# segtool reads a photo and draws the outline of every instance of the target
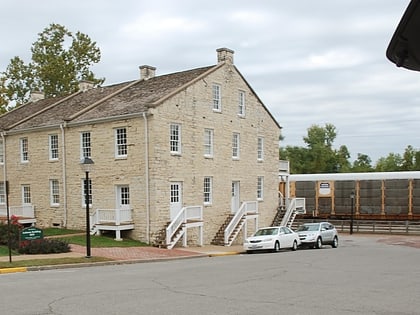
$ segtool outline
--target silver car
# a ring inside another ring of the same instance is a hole
[[[245,239],[243,246],[247,253],[251,253],[257,250],[271,250],[277,252],[281,249],[285,248],[289,248],[295,252],[300,244],[299,235],[295,232],[289,228],[284,226],[276,226],[274,227],[267,227],[258,229],[254,235],[250,237]]]
[[[298,234],[302,244],[302,246],[317,248],[319,249],[324,245],[330,245],[334,248],[338,247],[338,234],[336,228],[331,223],[327,222],[320,222],[318,223],[307,223],[300,225],[296,231]]]

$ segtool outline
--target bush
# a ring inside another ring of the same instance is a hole
[[[70,246],[66,241],[54,239],[40,239],[36,240],[28,241],[21,242],[20,247],[17,251],[21,254],[42,254],[61,253],[70,252]]]
[[[10,229],[11,246],[13,249],[17,249],[19,245],[18,243],[20,230],[21,226],[20,225],[14,217],[12,216],[11,220]],[[0,245],[3,245],[8,246],[8,224],[4,222],[0,222]]]

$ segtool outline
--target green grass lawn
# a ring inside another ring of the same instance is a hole
[[[12,256],[12,263],[6,262],[0,262],[0,268],[28,267],[57,265],[70,264],[88,263],[97,262],[112,261],[112,259],[101,257],[92,256],[91,258],[79,257],[65,257],[61,258],[39,259],[24,260],[18,261],[14,261]]]
[[[21,267],[50,265],[71,264],[94,262],[110,261],[112,260],[102,257],[93,257],[89,258],[81,257],[69,257],[45,259],[35,259],[16,261],[13,260],[13,256],[17,256],[20,254],[12,250],[12,263],[6,262],[0,262],[0,268]],[[75,244],[85,246],[86,244],[86,238],[85,231],[64,229],[60,228],[47,228],[43,230],[44,237],[51,237],[64,240],[70,244]],[[113,233],[106,233],[100,236],[91,236],[91,248],[100,247],[126,247],[149,246],[149,245],[138,241],[127,239],[120,241],[114,240],[115,234]],[[7,246],[2,245],[0,248],[0,256],[7,256],[10,254]]]
[[[84,233],[84,231],[80,230],[76,230],[60,228],[44,228],[43,231],[44,237],[53,236],[64,235],[75,234]]]
[[[114,235],[108,234],[110,235],[91,236],[91,247],[134,247],[149,246],[146,244],[138,241],[127,239],[121,241],[117,241],[113,239]],[[66,241],[70,244],[75,244],[85,246],[86,244],[86,235],[76,235],[74,236],[64,236],[62,239]]]

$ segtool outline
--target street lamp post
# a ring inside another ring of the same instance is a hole
[[[354,208],[354,202],[355,194],[353,190],[350,195],[351,203],[351,209],[350,226],[350,234],[353,234],[353,224]]]
[[[91,258],[91,249],[90,228],[90,215],[89,206],[90,202],[89,193],[89,172],[92,171],[93,165],[94,163],[92,159],[88,157],[84,157],[81,161],[80,164],[82,169],[85,173],[85,183],[84,187],[85,193],[85,198],[86,220],[86,258]]]

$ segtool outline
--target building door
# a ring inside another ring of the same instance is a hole
[[[240,182],[238,181],[233,181],[232,184],[231,192],[232,196],[231,201],[231,211],[232,213],[236,213],[239,208],[240,204]]]
[[[117,186],[116,187],[116,208],[118,211],[118,215],[116,212],[116,215],[115,220],[119,222],[124,221],[132,221],[130,206],[130,193],[129,186],[127,185],[119,185]]]
[[[129,186],[124,186],[117,186],[117,198],[116,205],[117,209],[129,209],[130,207],[130,197]]]
[[[182,183],[180,182],[172,182],[170,185],[170,218],[171,220],[181,211],[182,207]]]

